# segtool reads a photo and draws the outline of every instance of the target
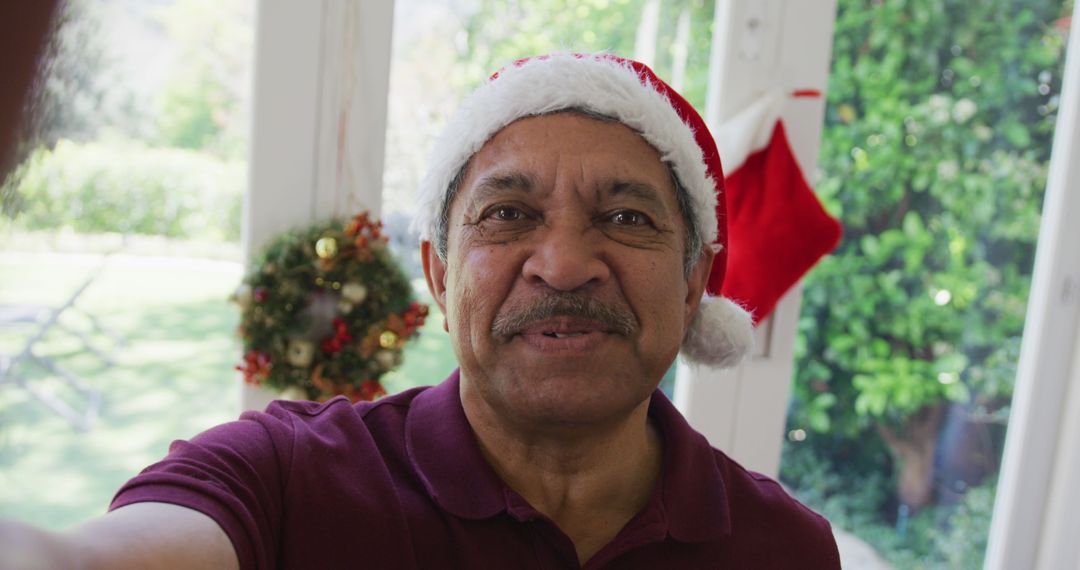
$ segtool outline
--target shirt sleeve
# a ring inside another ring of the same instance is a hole
[[[212,518],[228,535],[235,549],[242,569],[272,568],[281,536],[283,495],[292,451],[292,430],[291,423],[265,413],[247,412],[239,420],[212,428],[187,441],[178,440],[171,444],[168,455],[161,461],[147,468],[120,488],[110,506],[110,510],[138,502],[163,502],[191,508]]]

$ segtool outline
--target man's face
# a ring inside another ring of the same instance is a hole
[[[685,228],[670,175],[656,150],[626,126],[570,113],[520,119],[497,133],[472,159],[450,210],[446,263],[438,259],[430,243],[424,243],[425,270],[433,293],[445,314],[462,375],[462,397],[511,421],[536,421],[574,424],[615,421],[646,401],[674,359],[705,285],[713,254],[707,252],[686,276],[683,265]]]

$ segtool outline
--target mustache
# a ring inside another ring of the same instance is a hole
[[[638,330],[638,321],[628,307],[609,303],[567,292],[554,292],[534,300],[518,302],[504,306],[496,316],[491,327],[491,332],[497,336],[508,337],[519,333],[532,323],[555,317],[575,317],[599,322],[611,331],[624,336],[629,336]]]

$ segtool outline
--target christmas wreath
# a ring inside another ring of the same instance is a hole
[[[374,399],[386,393],[378,378],[401,362],[403,343],[416,335],[427,314],[427,306],[415,302],[410,284],[386,246],[380,223],[364,212],[349,220],[334,220],[284,234],[269,244],[253,266],[232,298],[241,308],[240,334],[244,350],[243,362],[237,366],[246,382],[282,391],[300,391],[309,399],[323,400],[343,394],[353,401]]]

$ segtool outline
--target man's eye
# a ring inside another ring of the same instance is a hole
[[[490,217],[502,221],[516,221],[525,217],[522,211],[516,208],[508,206],[500,206],[493,209],[490,214]]]
[[[634,226],[649,224],[649,219],[642,213],[630,210],[621,210],[611,214],[610,221],[616,225],[629,226]]]

